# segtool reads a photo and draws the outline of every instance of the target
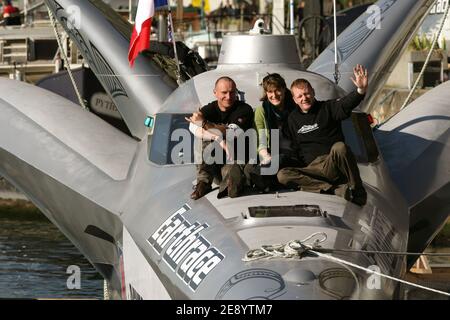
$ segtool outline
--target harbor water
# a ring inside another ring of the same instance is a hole
[[[40,214],[13,217],[0,212],[0,298],[48,299],[103,299],[103,279],[72,243],[52,224]]]

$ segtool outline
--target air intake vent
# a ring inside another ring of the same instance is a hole
[[[323,217],[324,214],[318,205],[295,205],[293,206],[266,206],[250,207],[248,208],[250,216],[255,218],[276,217]]]

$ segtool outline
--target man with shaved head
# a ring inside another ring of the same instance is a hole
[[[217,143],[224,150],[227,160],[234,160],[230,158],[232,151],[228,147],[225,135],[228,130],[234,130],[238,129],[247,130],[253,127],[253,110],[249,105],[244,102],[237,100],[237,91],[235,81],[229,77],[224,76],[219,78],[216,82],[213,92],[216,100],[201,108],[198,112],[194,112],[190,118],[186,118],[190,123],[190,130],[196,137],[203,140],[203,150],[212,143]],[[191,195],[192,199],[196,200],[202,197],[211,190],[211,186],[215,176],[219,176],[221,180],[218,197],[223,197],[226,193],[230,197],[238,197],[245,184],[245,177],[243,173],[243,166],[236,163],[225,163],[225,161],[221,161],[210,164],[203,161],[197,167],[197,183],[194,191]]]

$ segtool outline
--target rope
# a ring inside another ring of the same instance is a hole
[[[261,246],[261,248],[248,251],[245,256],[242,260],[246,262],[267,258],[301,258],[306,252],[312,248],[317,248],[320,243],[324,242],[327,238],[326,233],[322,232],[317,232],[300,241],[298,240],[293,240],[285,244],[265,245]],[[316,239],[312,244],[306,244],[306,241],[320,235],[324,236],[320,239]]]
[[[335,66],[334,75],[334,79],[336,84],[338,84],[340,79],[339,65],[338,62],[337,42],[337,19],[336,4],[336,0],[333,0],[333,6],[334,26],[334,68]]]
[[[319,243],[324,242],[328,236],[323,232],[316,232],[305,239],[300,241],[298,240],[294,240],[290,241],[286,244],[262,245],[261,248],[248,251],[246,255],[243,259],[243,261],[251,261],[266,258],[300,258],[313,249],[318,252],[323,253],[345,252],[348,253],[379,254],[401,255],[404,256],[410,255],[411,256],[437,256],[441,257],[450,256],[450,253],[422,253],[404,252],[382,251],[348,249],[339,249],[323,248],[319,246]],[[323,235],[322,239],[318,239],[312,244],[307,244],[306,241],[319,235]]]
[[[434,37],[433,42],[425,61],[421,71],[412,88],[410,92],[400,109],[400,111],[404,109],[408,103],[418,84],[423,75],[431,57],[433,51],[439,38],[444,26],[446,19],[449,10],[450,4],[448,4],[442,19],[437,35]]]
[[[341,252],[373,254],[383,254],[406,255],[417,255],[440,256],[450,256],[450,254],[417,253],[401,252],[377,251],[371,251],[348,249],[337,249],[321,248],[319,244],[323,242],[328,238],[325,232],[316,232],[302,240],[294,240],[290,241],[286,244],[264,245],[261,248],[248,251],[242,260],[248,262],[263,259],[281,258],[290,259],[300,259],[307,255],[312,253],[318,256],[344,265],[349,266],[392,280],[422,289],[445,295],[450,297],[450,293],[430,288],[387,275],[381,273],[335,257],[324,253]],[[318,238],[312,243],[307,243],[307,241],[316,237],[322,234],[322,238]]]
[[[375,274],[382,277],[402,283],[422,289],[433,292],[448,296],[450,296],[450,293],[449,293],[431,288],[426,287],[418,284],[413,283],[397,278],[387,275],[381,273],[361,266],[355,264],[342,259],[337,258],[329,255],[318,252],[314,250],[309,250],[312,252],[316,254],[320,257],[327,259],[347,265],[367,272]]]
[[[176,62],[177,68],[176,74],[177,82],[180,86],[182,84],[181,77],[180,63],[177,51],[175,36],[174,24],[173,23],[172,13],[170,5],[169,6],[168,10],[169,26],[170,24],[169,36],[171,37],[171,41],[174,49],[174,57]]]
[[[409,256],[407,255],[414,256],[437,256],[442,257],[449,256],[450,258],[450,253],[423,253],[403,252],[381,251],[364,250],[348,249],[339,249],[319,248],[314,249],[319,252],[326,253],[341,252],[354,253],[375,254],[383,254],[398,255]]]
[[[68,73],[75,91],[78,99],[79,103],[84,110],[88,110],[88,108],[85,104],[82,98],[76,83],[74,79],[68,59],[63,47],[62,43],[61,38],[57,29],[56,19],[55,18],[52,11],[47,7],[48,12],[53,28],[57,42],[59,47],[59,51],[60,51],[63,57],[65,64],[66,64]]]
[[[104,296],[104,300],[110,300],[109,290],[107,281],[105,279],[104,281],[104,285],[103,290]]]

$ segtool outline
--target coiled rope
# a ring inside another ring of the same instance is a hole
[[[247,262],[250,261],[268,258],[299,258],[303,257],[305,253],[314,248],[318,248],[319,244],[326,241],[327,237],[326,233],[322,232],[317,232],[300,241],[298,240],[292,240],[285,244],[265,245],[258,249],[254,249],[249,251],[242,260]],[[322,237],[321,239],[317,239],[311,244],[305,243],[309,240],[318,236],[321,235]]]
[[[427,287],[387,275],[342,259],[330,255],[325,253],[342,252],[372,254],[414,255],[450,256],[450,254],[431,254],[421,253],[399,252],[377,251],[371,251],[347,249],[333,249],[320,247],[320,243],[324,242],[328,238],[325,232],[316,232],[302,240],[294,240],[290,241],[285,244],[264,245],[257,249],[253,249],[247,252],[245,256],[242,260],[248,262],[263,259],[283,258],[286,259],[300,259],[307,255],[312,256],[316,256],[358,269],[395,281],[415,287],[440,294],[450,297],[450,293]],[[307,241],[319,236],[323,236],[310,243]]]

